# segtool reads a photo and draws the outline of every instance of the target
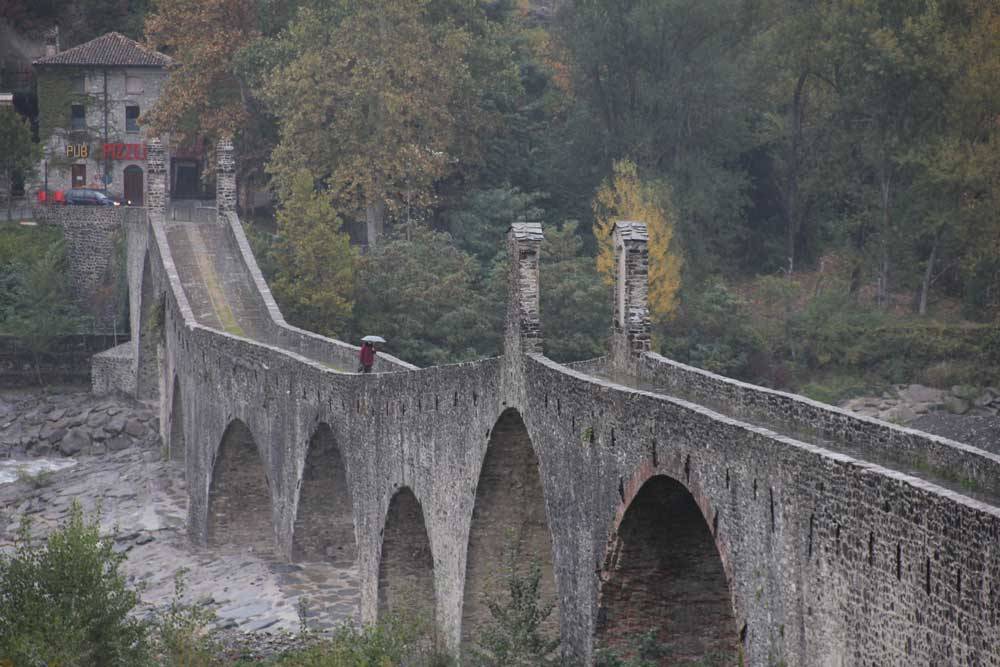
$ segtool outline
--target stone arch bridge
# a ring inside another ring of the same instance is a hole
[[[539,311],[541,225],[514,224],[509,234],[510,281],[504,355],[481,361],[421,369],[382,354],[372,375],[355,374],[357,348],[286,325],[259,271],[233,207],[231,150],[220,149],[218,215],[197,223],[166,220],[163,152],[155,143],[149,150],[146,215],[126,222],[132,329],[131,351],[105,367],[118,369],[117,381],[161,406],[162,436],[189,480],[189,532],[197,543],[244,543],[289,559],[314,557],[358,565],[362,587],[361,618],[370,623],[388,610],[412,611],[434,620],[442,644],[457,653],[488,617],[482,594],[492,589],[509,544],[538,559],[568,664],[589,665],[598,649],[654,629],[672,648],[671,665],[715,654],[751,665],[1000,665],[1000,458],[991,453],[675,363],[649,351],[645,227],[619,222],[613,234],[617,257],[613,335],[607,357],[566,367],[543,356]]]

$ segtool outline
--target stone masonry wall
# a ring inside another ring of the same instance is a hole
[[[430,628],[434,628],[435,593],[434,588],[434,562],[426,529],[423,510],[410,489],[403,488],[394,496],[387,513],[379,573],[379,615],[395,614],[409,623],[430,623]]]
[[[105,163],[103,152],[105,132],[104,76],[107,72],[107,143],[143,144],[146,140],[146,131],[140,126],[140,132],[128,132],[126,128],[126,106],[137,105],[141,114],[147,113],[158,99],[168,73],[161,68],[138,67],[134,68],[115,68],[108,70],[80,68],[72,68],[73,74],[85,78],[85,90],[89,97],[85,109],[86,133],[71,132],[66,128],[56,128],[44,147],[48,163],[47,183],[50,191],[72,188],[70,164],[86,164],[87,180],[84,186],[98,185],[104,175]],[[124,169],[132,165],[146,170],[146,163],[141,160],[124,160],[110,160],[108,164],[112,180],[107,189],[120,195],[124,192]],[[87,145],[89,154],[88,158],[66,159],[66,145]],[[126,76],[140,79],[143,83],[141,92],[127,93]],[[60,75],[68,72],[69,68],[43,68],[38,73],[39,79],[51,76],[58,69]],[[64,118],[67,125],[70,117],[70,108],[52,110],[53,117]],[[40,189],[43,185],[45,169],[39,164],[37,180],[32,189]],[[44,107],[50,101],[42,95],[38,103]]]
[[[344,463],[330,427],[321,423],[311,441],[301,482],[294,532],[292,558],[297,561],[327,561],[339,566],[352,566],[358,556],[354,528],[353,506]]]
[[[612,231],[615,255],[614,310],[611,356],[612,366],[623,370],[631,367],[640,355],[650,350],[651,340],[651,328],[648,304],[648,237],[645,223],[630,221],[617,221]]]
[[[1000,600],[1000,555],[991,547],[1000,537],[1000,510],[907,475],[734,419],[701,405],[585,375],[523,350],[519,327],[508,328],[507,356],[478,362],[373,375],[342,373],[291,350],[201,327],[194,319],[174,269],[160,218],[152,214],[146,234],[153,294],[165,293],[164,350],[157,367],[164,378],[180,377],[186,396],[184,420],[190,532],[198,542],[217,532],[219,493],[229,487],[225,471],[259,470],[250,495],[260,501],[253,535],[287,557],[292,552],[299,487],[307,473],[308,445],[319,423],[327,423],[340,449],[352,498],[364,621],[375,621],[388,598],[409,589],[436,624],[444,645],[456,650],[461,645],[464,592],[485,586],[475,567],[468,571],[477,491],[493,429],[506,410],[517,409],[538,464],[564,650],[571,664],[589,664],[593,655],[602,581],[611,580],[607,548],[645,484],[654,477],[670,477],[688,492],[714,542],[718,565],[728,583],[735,632],[748,664],[971,664],[999,667],[997,611]],[[255,446],[244,465],[227,465],[227,430],[235,420],[241,421]],[[883,438],[881,430],[861,431],[857,437]]]
[[[141,218],[144,214],[141,209],[125,207],[56,206],[36,206],[32,215],[42,224],[60,226],[65,237],[71,290],[75,302],[82,311],[91,315],[95,332],[110,333],[114,331],[116,318],[122,307],[117,282],[122,267],[117,266],[118,252],[117,244],[124,241],[124,226],[128,220]]]
[[[208,541],[212,546],[250,548],[259,553],[268,553],[274,550],[273,534],[271,530],[271,501],[267,476],[252,435],[242,422],[234,421],[224,436],[213,471],[212,490],[209,501]]]
[[[624,519],[610,542],[607,558],[603,566],[595,641],[601,646],[633,651],[629,641],[652,631],[669,650],[662,664],[703,664],[706,656],[717,658],[725,664],[736,664],[738,639],[728,585],[710,529],[693,499],[681,483],[666,476],[657,476],[647,481],[629,507]]]
[[[93,355],[90,359],[91,377],[91,392],[96,395],[104,395],[119,392],[131,395],[135,394],[135,373],[132,344],[126,342]]]
[[[673,394],[711,406],[722,406],[749,420],[781,426],[802,433],[803,437],[826,439],[841,443],[847,448],[873,454],[917,470],[927,470],[945,479],[962,480],[971,489],[1000,495],[1000,456],[929,434],[866,417],[803,397],[745,383],[682,364],[653,353],[647,353],[638,361],[637,372],[639,379]]]
[[[218,213],[235,212],[237,199],[235,151],[231,138],[223,137],[216,146],[216,158],[217,162],[216,177],[216,205]]]
[[[556,592],[552,561],[552,547],[537,459],[521,417],[514,409],[503,413],[492,431],[481,474],[477,484],[475,504],[470,530],[466,566],[462,624],[463,642],[468,646],[492,620],[486,599],[506,599],[507,583],[503,577],[512,564],[523,575],[531,562],[537,563],[541,571],[540,592],[542,604],[556,601]],[[558,632],[559,614],[556,608],[544,626],[550,632]]]

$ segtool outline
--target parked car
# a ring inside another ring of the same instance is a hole
[[[119,199],[110,195],[104,191],[87,188],[75,188],[66,191],[65,196],[65,204],[70,205],[114,206],[120,206],[121,203]]]

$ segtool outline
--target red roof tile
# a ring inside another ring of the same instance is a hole
[[[85,43],[53,55],[35,60],[33,65],[110,66],[166,67],[172,63],[172,59],[116,32],[111,32]]]

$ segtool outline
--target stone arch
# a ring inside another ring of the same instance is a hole
[[[351,491],[348,482],[347,470],[331,429],[327,423],[320,423],[310,441],[301,478],[293,537],[292,558],[296,561],[327,561],[339,566],[349,567],[355,563],[357,548],[353,517],[353,505]]]
[[[491,431],[477,486],[467,552],[462,615],[462,645],[468,646],[482,627],[492,619],[484,597],[502,597],[506,592],[502,576],[512,549],[515,564],[526,565],[535,559],[541,570],[540,593],[543,602],[555,602],[557,592],[554,578],[552,541],[549,529],[540,474],[540,466],[524,422],[516,409],[508,409],[502,413]],[[551,634],[557,634],[559,627],[558,608],[557,604],[545,624]]]
[[[381,619],[387,614],[397,614],[405,619],[423,624],[429,623],[429,631],[436,627],[434,575],[434,563],[421,505],[409,487],[402,487],[394,495],[390,502],[386,517],[379,568],[378,589],[378,615]]]
[[[208,506],[207,539],[210,547],[233,546],[249,548],[258,553],[271,554],[275,553],[275,539],[272,524],[272,508],[269,482],[254,439],[247,425],[238,419],[231,422],[224,433],[214,461]]]
[[[179,377],[175,375],[173,383],[169,430],[169,456],[172,461],[184,463],[186,459],[186,451],[183,414],[184,410]]]
[[[670,647],[669,664],[702,664],[706,658],[720,658],[725,665],[735,662],[739,644],[729,581],[723,561],[707,521],[694,497],[682,483],[667,475],[655,475],[645,481],[629,503],[609,541],[608,551],[602,568],[595,644],[628,652],[630,641],[651,630],[655,631],[660,641]]]
[[[139,319],[136,376],[136,396],[141,400],[154,400],[158,398],[160,381],[159,360],[165,323],[165,294],[157,295],[152,280],[149,254],[145,253],[140,290]]]

